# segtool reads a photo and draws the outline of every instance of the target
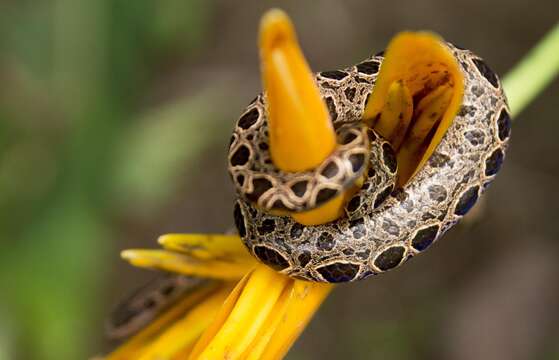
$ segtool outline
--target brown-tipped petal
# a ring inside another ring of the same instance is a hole
[[[421,100],[427,97],[442,85],[448,90],[444,91],[445,101],[440,102],[446,106],[437,113],[437,123],[428,128],[433,128],[433,132],[427,132],[424,139],[411,138],[408,131],[397,154],[399,169],[398,185],[403,186],[422,166],[430,156],[452,122],[461,104],[464,91],[464,81],[462,72],[452,52],[440,37],[432,33],[426,32],[402,32],[393,38],[387,48],[385,58],[382,64],[375,86],[365,110],[364,119],[373,125],[378,116],[382,113],[390,94],[390,87],[396,82],[402,82],[409,91],[414,102],[414,113],[411,123],[416,135],[422,126],[413,125],[422,115],[415,108],[421,104]],[[410,145],[405,143],[412,141],[423,145],[409,153]],[[378,128],[381,135],[390,138],[389,134],[385,134],[387,129]]]

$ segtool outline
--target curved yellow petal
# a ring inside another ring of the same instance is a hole
[[[325,158],[332,153],[336,145],[336,138],[326,106],[321,97],[313,75],[304,57],[298,44],[293,26],[287,15],[281,10],[275,9],[267,12],[261,20],[259,42],[263,83],[267,98],[268,107],[270,150],[273,163],[279,168],[285,171],[292,172],[304,171],[320,165]]]
[[[303,330],[323,301],[334,287],[333,284],[315,283],[299,280],[295,280],[288,302],[288,306],[280,322],[260,358],[263,359],[282,359]]]
[[[186,348],[190,347],[208,326],[216,315],[232,288],[231,286],[226,286],[213,294],[194,308],[183,318],[173,324],[163,333],[141,352],[141,356],[135,358],[141,360],[164,359],[169,359]]]
[[[199,260],[182,254],[164,250],[142,250],[132,249],[121,252],[121,257],[135,266],[140,267],[166,271],[192,276],[225,280],[236,280],[241,278],[254,267],[256,261],[252,260],[244,262],[230,262],[218,260]]]
[[[406,132],[401,148],[397,153],[399,168],[399,175],[398,182],[400,186],[406,183],[425,162],[430,156],[452,122],[461,104],[464,91],[464,79],[460,67],[451,51],[440,37],[432,33],[426,32],[402,32],[393,38],[387,48],[377,81],[365,110],[364,119],[374,127],[390,98],[390,90],[394,83],[402,83],[409,91],[413,100],[414,112],[410,127]],[[430,109],[438,108],[443,102],[446,106],[438,116],[434,125],[428,117],[421,117],[421,112],[417,108],[421,101],[436,89],[443,85],[448,87],[451,91],[443,91],[444,97],[450,94],[450,102],[444,99],[433,105]],[[382,126],[377,129],[385,137],[390,139],[394,134],[386,133],[386,129],[397,128]],[[414,134],[413,138],[408,135]]]
[[[245,286],[229,315],[218,331],[197,358],[210,360],[217,359],[234,359],[239,358],[253,341],[273,309],[285,288],[292,279],[278,273],[264,265],[259,265],[249,277]]]
[[[210,234],[166,234],[158,237],[158,243],[166,249],[169,250],[183,253],[192,257],[202,260],[223,260],[232,262],[249,261],[253,259],[238,235]]]
[[[284,317],[289,305],[289,300],[293,291],[293,282],[290,282],[284,289],[277,302],[265,321],[262,325],[258,333],[254,338],[252,342],[245,351],[242,357],[248,360],[257,360],[262,359],[262,354],[276,331],[281,321]]]
[[[192,351],[189,355],[188,359],[192,360],[196,360],[214,338],[229,316],[239,298],[241,293],[245,287],[252,272],[250,272],[241,279],[237,284],[224,302],[218,313],[199,339],[196,343]]]

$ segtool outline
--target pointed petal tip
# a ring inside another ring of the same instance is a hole
[[[125,250],[121,251],[120,256],[123,260],[130,260],[134,258],[138,255],[136,250],[130,249]]]
[[[269,50],[287,40],[293,40],[295,37],[294,27],[288,15],[281,9],[274,8],[265,13],[262,18],[260,24],[260,28],[259,41],[261,50]]]
[[[311,70],[299,46],[293,24],[286,13],[278,9],[272,9],[263,16],[260,26],[260,37],[259,41],[263,84],[267,97],[267,101],[270,132],[270,150],[273,163],[283,171],[293,172],[304,171],[318,166],[334,149],[336,145],[336,139],[326,105],[323,101]]]

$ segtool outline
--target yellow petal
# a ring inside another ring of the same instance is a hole
[[[252,274],[250,274],[233,308],[225,309],[224,314],[227,319],[223,322],[224,316],[218,316],[215,321],[220,323],[219,329],[211,338],[203,350],[198,354],[198,346],[196,346],[191,359],[235,359],[240,357],[254,340],[280,297],[284,289],[292,280],[263,265],[259,265]]]
[[[424,96],[441,85],[446,84],[452,88],[452,96],[450,102],[442,115],[438,126],[430,142],[424,146],[421,152],[414,157],[414,161],[410,164],[410,155],[402,158],[399,151],[397,155],[400,169],[405,168],[412,168],[403,176],[399,176],[398,182],[400,186],[406,183],[423,165],[430,156],[452,122],[461,104],[464,91],[464,79],[458,63],[450,50],[437,35],[425,32],[402,32],[393,38],[387,48],[377,81],[365,110],[364,117],[371,125],[386,105],[390,87],[394,82],[402,81],[409,90],[414,100]],[[379,131],[382,136],[391,135]]]
[[[453,93],[452,88],[448,85],[441,85],[436,89],[420,101],[415,112],[416,112],[415,120],[407,135],[406,140],[402,146],[398,153],[398,159],[401,163],[399,170],[398,176],[403,179],[409,179],[416,169],[418,163],[422,156],[422,151],[426,146],[425,142],[432,130],[448,107],[450,103]]]
[[[263,16],[260,26],[260,37],[259,41],[263,82],[265,91],[267,96],[270,140],[270,149],[272,160],[276,167],[285,171],[292,172],[304,171],[319,166],[336,147],[336,138],[326,106],[321,97],[313,75],[304,57],[298,44],[293,26],[289,18],[283,11],[275,9],[269,11]]]
[[[254,265],[256,261],[252,260],[245,262],[240,261],[234,262],[230,262],[218,260],[199,260],[182,254],[164,250],[137,250],[133,249],[123,251],[121,255],[123,259],[128,260],[133,266],[167,271],[191,276],[227,280],[234,280],[239,279],[245,275]]]
[[[204,332],[200,338],[196,343],[188,359],[193,360],[197,359],[213,339],[227,319],[239,298],[241,293],[246,285],[252,271],[240,280],[225,301],[210,325]]]
[[[158,243],[166,249],[173,251],[180,252],[195,258],[202,260],[224,260],[232,262],[245,261],[252,261],[252,258],[238,235],[208,234],[168,234],[159,236]]]
[[[142,352],[138,360],[169,359],[179,352],[186,348],[190,347],[211,322],[216,315],[220,308],[232,289],[232,286],[226,286],[213,294],[194,308],[182,319],[176,322],[171,326],[148,346]]]
[[[322,224],[338,219],[343,213],[343,207],[345,203],[346,198],[345,194],[340,194],[319,207],[315,209],[304,212],[292,214],[293,219],[299,223],[305,225],[309,226]]]
[[[262,354],[265,350],[266,347],[276,331],[287,310],[290,303],[290,298],[293,291],[293,282],[289,282],[289,284],[285,287],[276,304],[269,314],[268,317],[261,327],[258,333],[254,338],[250,346],[249,345],[242,356],[248,360],[258,360],[262,358]]]
[[[295,280],[289,301],[289,304],[278,326],[262,354],[261,359],[282,359],[303,330],[325,298],[334,287],[332,284],[315,283],[299,280]]]
[[[380,114],[376,123],[372,125],[379,133],[383,134],[391,143],[395,151],[399,148],[405,136],[413,114],[413,100],[409,90],[402,80],[391,83],[388,91],[386,103]]]

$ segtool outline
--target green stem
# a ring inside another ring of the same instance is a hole
[[[503,85],[510,105],[512,116],[517,116],[554,78],[559,72],[559,22],[554,27],[506,76],[503,81]]]

